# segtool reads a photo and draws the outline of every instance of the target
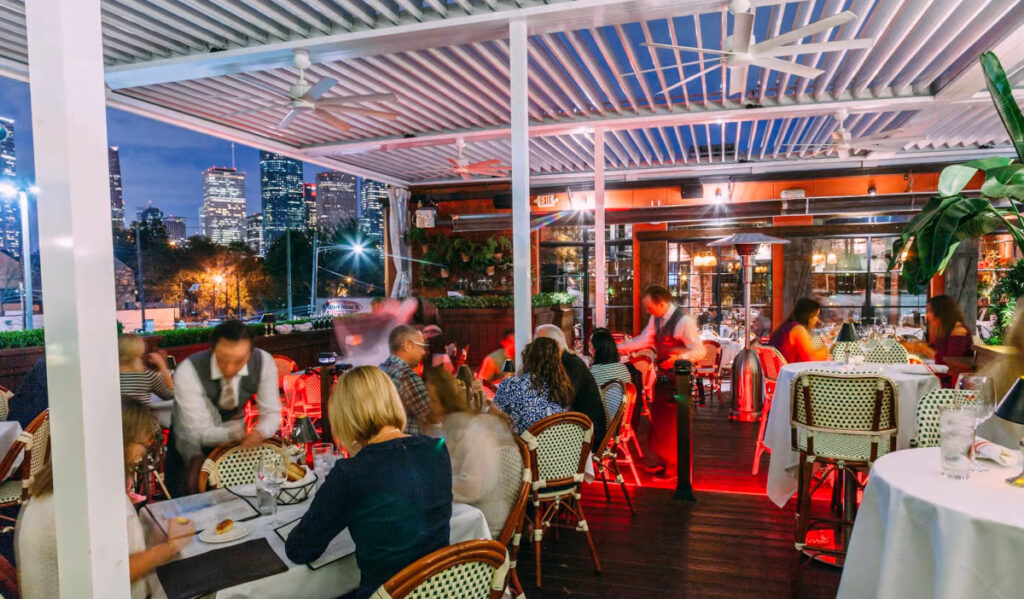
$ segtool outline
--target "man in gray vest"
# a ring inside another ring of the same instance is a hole
[[[275,434],[280,425],[280,405],[276,366],[270,353],[252,347],[252,332],[243,324],[235,319],[216,326],[211,333],[210,343],[211,349],[193,354],[175,370],[175,395],[166,464],[166,480],[171,494],[187,494],[188,479],[194,461],[199,461],[215,447],[222,444],[240,442],[243,447],[252,447]],[[244,411],[246,404],[255,399],[260,417],[252,431],[246,432]]]

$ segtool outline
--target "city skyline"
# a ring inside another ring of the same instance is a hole
[[[21,253],[21,215],[18,197],[0,197],[0,251],[4,251],[15,258],[19,258]],[[0,179],[7,183],[18,187],[17,174],[17,155],[15,141],[15,123],[13,119],[0,117],[0,174]]]
[[[304,228],[305,203],[301,162],[276,153],[259,151],[261,205],[263,216],[263,242],[268,246],[288,230]]]
[[[202,234],[213,242],[226,245],[233,241],[241,241],[246,239],[246,206],[245,173],[234,168],[212,167],[203,172],[203,204],[200,210],[200,220],[202,224]]]

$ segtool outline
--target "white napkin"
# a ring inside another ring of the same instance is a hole
[[[947,365],[905,364],[886,364],[884,370],[891,372],[897,372],[907,374],[922,374],[945,373],[948,369]]]
[[[975,455],[980,458],[984,458],[995,462],[1003,466],[1013,466],[1017,461],[1017,454],[1011,450],[1007,448],[977,436],[975,444]]]

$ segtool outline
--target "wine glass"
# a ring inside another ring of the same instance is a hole
[[[958,376],[955,386],[956,389],[967,392],[969,401],[975,409],[976,428],[993,415],[996,405],[995,396],[991,379],[986,376],[969,373],[963,373]],[[977,471],[988,471],[987,467],[977,462],[972,443],[972,468]]]
[[[280,457],[269,452],[263,452],[255,465],[254,471],[255,485],[257,489],[258,501],[261,513],[265,515],[272,515],[276,513],[277,503],[277,497],[286,478],[286,464]]]

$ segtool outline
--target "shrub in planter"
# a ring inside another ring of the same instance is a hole
[[[43,329],[32,329],[34,330],[12,331],[0,332],[0,349],[5,349],[31,347],[41,346],[44,345],[44,333]]]

